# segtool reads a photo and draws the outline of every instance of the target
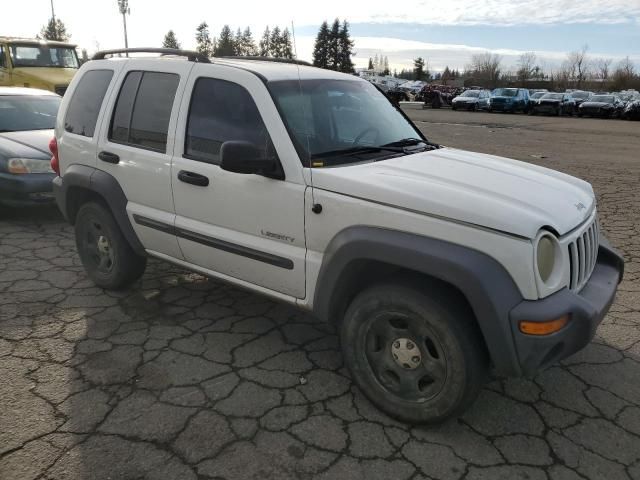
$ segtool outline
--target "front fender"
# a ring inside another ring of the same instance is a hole
[[[479,251],[444,241],[409,233],[373,227],[358,226],[345,229],[335,236],[327,248],[319,273],[313,307],[314,312],[321,320],[330,321],[342,315],[340,293],[352,287],[341,277],[353,262],[370,261],[380,262],[430,276],[454,286],[465,296],[475,315],[496,369],[501,374],[516,376],[520,374],[520,367],[515,349],[509,321],[509,312],[523,299],[516,285],[502,265],[493,258]]]

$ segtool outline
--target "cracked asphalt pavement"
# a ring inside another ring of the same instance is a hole
[[[84,273],[75,250],[72,231],[53,208],[0,210],[0,480],[54,479],[372,479],[507,480],[640,479],[640,195],[640,137],[637,123],[480,114],[406,108],[431,139],[448,145],[509,156],[559,169],[592,182],[597,193],[602,228],[626,259],[626,275],[612,308],[589,347],[531,379],[492,379],[471,409],[460,418],[435,427],[412,427],[393,420],[376,410],[351,383],[341,358],[335,329],[287,306],[153,260],[141,281],[125,292],[107,292],[93,286]]]

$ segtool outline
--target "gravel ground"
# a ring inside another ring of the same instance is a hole
[[[53,208],[0,211],[0,480],[47,479],[395,479],[555,479],[640,479],[640,221],[640,123],[426,110],[407,105],[406,110],[432,140],[455,147],[503,155],[555,168],[591,181],[597,191],[602,228],[627,259],[626,276],[615,303],[591,346],[531,379],[492,380],[465,416],[437,427],[410,427],[388,418],[374,408],[352,384],[343,366],[335,330],[293,309],[152,260],[143,279],[130,290],[113,294],[94,287],[86,278],[75,251],[71,230]]]

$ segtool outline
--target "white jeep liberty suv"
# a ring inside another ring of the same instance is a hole
[[[463,411],[477,395],[491,366],[498,375],[528,376],[586,346],[609,308],[623,274],[623,261],[599,231],[594,193],[588,183],[561,173],[509,159],[446,148],[430,143],[404,113],[368,82],[355,77],[302,65],[251,58],[205,58],[192,51],[130,48],[129,53],[162,53],[162,57],[108,57],[121,51],[100,52],[79,70],[63,99],[51,145],[55,197],[62,212],[75,229],[78,252],[90,278],[100,287],[119,290],[142,276],[149,255],[294,305],[338,326],[345,361],[356,383],[373,403],[388,414],[407,422],[437,422]]]

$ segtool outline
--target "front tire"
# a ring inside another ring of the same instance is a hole
[[[111,213],[106,207],[99,203],[90,202],[83,205],[78,212],[75,225],[76,246],[83,265],[88,275],[97,286],[107,289],[122,289],[135,281],[143,274],[146,267],[146,258],[136,254],[124,237]]]
[[[360,293],[350,304],[341,327],[341,341],[344,358],[355,382],[372,403],[392,417],[410,423],[436,423],[459,414],[467,408],[477,396],[487,377],[488,361],[482,338],[471,312],[456,294],[440,286],[421,283],[420,287],[407,283],[374,286]]]

